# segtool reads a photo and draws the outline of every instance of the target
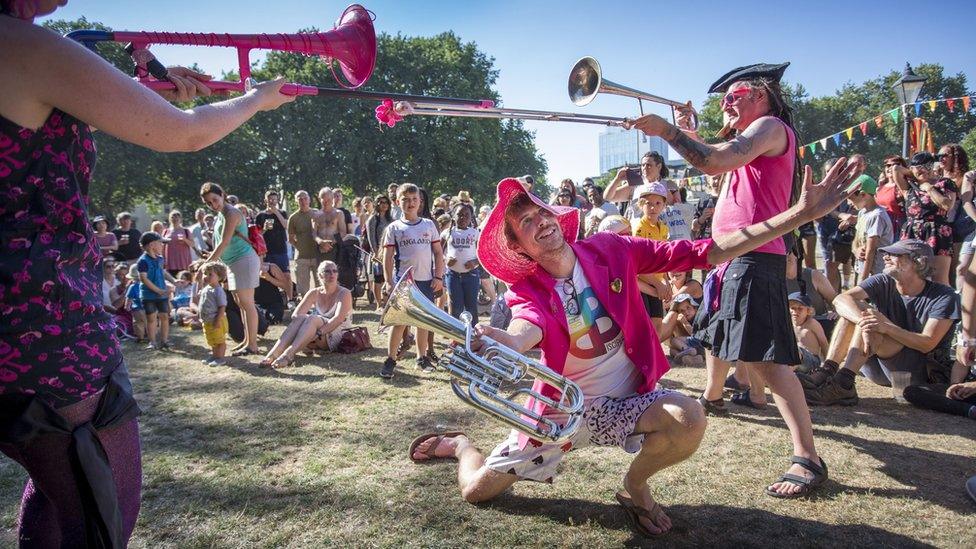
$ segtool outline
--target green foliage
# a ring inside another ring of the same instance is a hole
[[[216,181],[247,203],[259,204],[267,187],[277,187],[290,194],[302,188],[314,194],[321,186],[340,187],[353,195],[375,194],[390,183],[409,181],[427,188],[434,195],[468,189],[477,203],[493,202],[495,183],[503,177],[545,173],[547,164],[535,148],[533,132],[525,130],[521,121],[415,116],[402,121],[394,128],[380,127],[374,116],[375,101],[304,97],[272,113],[262,113],[218,143],[198,153],[160,155],[104,135],[98,136],[99,166],[95,173],[92,198],[95,211],[111,213],[138,203],[171,204],[187,210],[198,206],[197,188],[203,181]],[[497,77],[493,59],[449,31],[433,37],[378,36],[377,68],[364,90],[500,100],[493,88]],[[269,52],[265,61],[252,69],[255,79],[262,80],[281,75],[292,82],[336,88],[330,69],[321,59],[283,52]],[[51,22],[48,27],[61,34],[78,28],[108,29],[102,25],[84,20]],[[118,68],[131,73],[131,62],[115,43],[101,50]],[[198,99],[200,105],[221,99]],[[222,75],[228,79],[237,79],[235,72]]]
[[[865,120],[869,120],[868,136],[862,136],[860,130],[855,127],[853,140],[848,141],[844,135],[839,147],[830,138],[826,152],[817,145],[817,153],[811,156],[806,150],[804,162],[817,166],[830,158],[860,153],[867,156],[871,172],[879,171],[883,157],[901,153],[902,133],[901,117],[896,125],[887,114],[880,131],[875,124],[874,117],[897,107],[897,99],[891,85],[902,75],[900,71],[893,70],[887,74],[859,84],[847,83],[833,95],[811,98],[802,86],[784,83],[784,92],[793,108],[799,144],[805,144],[842,131]],[[969,153],[976,152],[976,138],[972,134],[976,119],[972,112],[962,115],[960,103],[951,113],[943,102],[934,113],[924,104],[921,115],[928,123],[937,146],[951,142],[959,142],[969,134]],[[964,96],[970,93],[965,74],[945,75],[942,66],[937,64],[921,64],[913,70],[928,79],[918,101]],[[719,95],[709,97],[700,110],[702,125],[700,133],[706,140],[713,141],[716,133],[722,126],[722,113],[719,107]],[[914,107],[909,106],[911,117],[915,116]]]

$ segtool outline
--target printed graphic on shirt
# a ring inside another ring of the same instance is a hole
[[[412,274],[415,280],[424,281],[433,279],[433,253],[431,247],[432,243],[439,242],[439,235],[432,220],[421,218],[410,224],[403,220],[397,220],[390,224],[385,232],[384,245],[388,247],[394,247],[394,261],[395,275],[398,279],[408,268],[413,267]]]
[[[588,286],[576,295],[579,302],[579,315],[568,316],[570,336],[570,354],[581,359],[593,359],[610,353],[619,348],[622,343],[621,331],[619,326],[609,317],[604,307],[597,299],[592,288]]]

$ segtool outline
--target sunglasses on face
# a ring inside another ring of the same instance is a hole
[[[334,274],[338,273],[338,270],[336,269],[323,269],[321,272],[325,274]]]
[[[945,158],[950,157],[954,157],[954,154],[951,152],[947,152],[945,153],[940,153],[936,155],[936,159],[939,161],[943,161]]]
[[[925,170],[931,170],[933,167],[934,163],[931,162],[923,164],[915,165],[911,166],[914,168]]]
[[[720,106],[723,108],[734,103],[738,98],[748,95],[750,92],[750,88],[741,88],[734,91],[728,93],[721,99]]]

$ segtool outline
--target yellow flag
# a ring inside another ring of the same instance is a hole
[[[851,140],[853,136],[854,127],[851,127],[844,131],[846,135],[848,140]]]
[[[937,105],[937,101],[936,101],[932,100],[934,101],[929,101],[928,104],[929,107],[931,112],[934,112],[936,109]]]

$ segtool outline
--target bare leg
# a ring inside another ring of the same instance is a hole
[[[157,313],[157,318],[159,322],[160,333],[159,342],[168,344],[169,330],[169,313]]]
[[[674,336],[676,327],[678,326],[678,313],[670,311],[665,314],[664,318],[660,320],[660,327],[655,326],[660,343],[670,339]]]
[[[265,279],[267,280],[277,287],[284,291],[286,297],[286,301],[291,301],[293,297],[293,292],[292,283],[290,277],[275,264],[269,263],[269,269],[267,273],[262,273]]]
[[[429,348],[428,331],[418,328],[416,336],[416,343],[418,358],[425,357],[427,354]]]
[[[804,255],[804,262],[806,267],[813,269],[817,269],[816,260],[816,236],[803,237]]]
[[[304,323],[309,319],[311,315],[302,315],[293,318],[279,338],[265,356],[261,363],[266,365],[271,363],[274,359],[281,355],[284,351],[292,342],[301,329]]]
[[[481,285],[492,304],[496,299],[496,293],[495,289],[494,280],[490,278],[481,280]]]
[[[638,506],[650,510],[655,508],[655,502],[651,495],[647,480],[658,471],[687,459],[696,451],[703,437],[707,423],[703,407],[696,401],[681,394],[672,394],[659,398],[639,418],[635,432],[647,434],[640,451],[631,464],[623,480],[625,491]],[[641,517],[641,522],[652,534],[666,533],[672,526],[670,519],[661,507],[656,507],[657,511],[652,513],[653,520]]]
[[[244,346],[253,352],[259,352],[257,343],[258,331],[258,315],[254,299],[254,289],[239,289],[234,292],[237,296],[237,301],[240,307],[245,331],[245,337]]]
[[[788,366],[767,362],[750,363],[750,367],[761,369],[762,376],[769,385],[773,394],[776,405],[790,432],[794,455],[809,459],[816,463],[820,463],[814,444],[812,426],[809,411],[801,385],[796,376]],[[776,482],[769,487],[781,494],[795,494],[802,488],[790,482]],[[812,473],[797,464],[792,464],[787,472],[812,479]]]
[[[737,369],[744,368],[748,375],[750,388],[749,395],[751,401],[756,405],[765,406],[767,402],[765,391],[767,385],[760,368],[751,367],[746,363],[738,363]]]
[[[310,315],[304,321],[289,345],[283,350],[281,354],[272,364],[273,367],[282,367],[294,360],[295,356],[306,347],[306,345],[318,337],[318,329],[325,325],[326,321],[318,316]]]
[[[945,285],[949,285],[949,277],[951,258],[948,256],[935,256],[932,261],[933,273],[931,280]]]
[[[147,336],[149,343],[154,345],[158,342],[156,341],[157,323],[156,325],[158,313],[147,313],[146,315],[147,325],[146,323],[147,332]]]
[[[388,347],[388,358],[396,361],[397,353],[400,342],[404,336],[407,326],[392,326]]]
[[[828,259],[825,263],[825,273],[830,283],[837,293],[840,289],[840,273],[838,264]]]
[[[725,380],[731,365],[727,362],[716,357],[710,353],[706,353],[706,368],[707,372],[706,387],[703,394],[706,400],[714,401],[722,399]],[[737,363],[737,371],[742,363]]]
[[[734,379],[738,382],[740,386],[749,387],[751,384],[750,370],[747,365],[736,363],[735,368],[733,375]]]
[[[973,254],[965,254],[959,256],[959,261],[955,272],[956,274],[956,289],[960,291],[965,287],[965,279],[969,266],[973,259]]]
[[[510,487],[519,479],[516,475],[497,472],[484,466],[485,457],[470,441],[466,436],[461,436],[443,439],[435,450],[434,456],[439,458],[454,457],[458,460],[458,483],[463,498],[470,503],[476,503],[490,500]],[[423,459],[433,440],[433,438],[421,443],[415,451],[414,458]]]

